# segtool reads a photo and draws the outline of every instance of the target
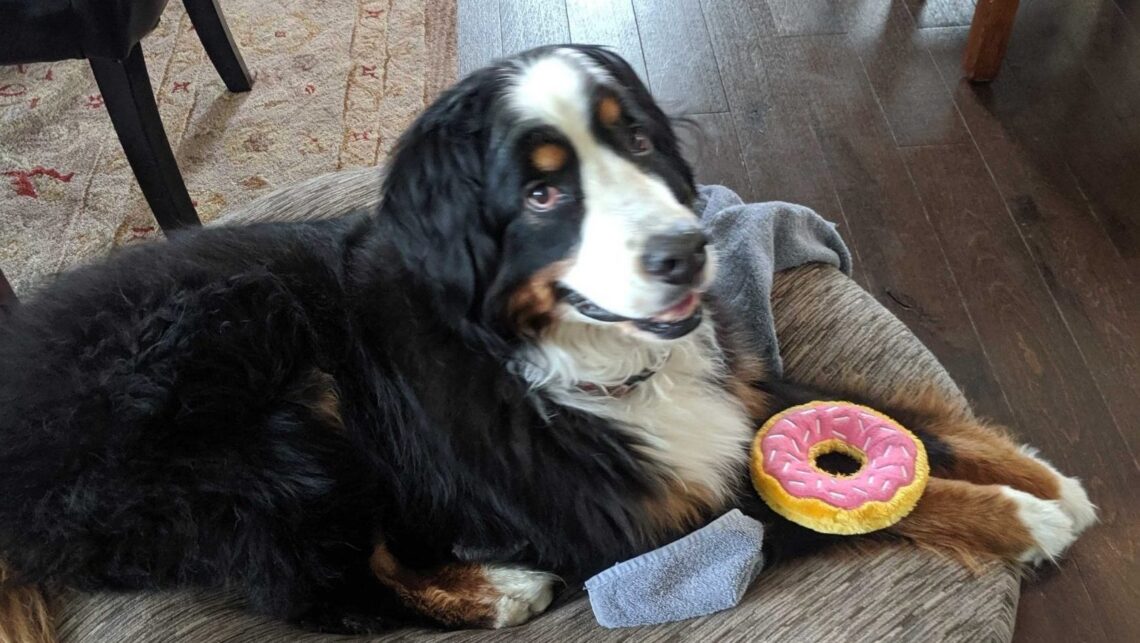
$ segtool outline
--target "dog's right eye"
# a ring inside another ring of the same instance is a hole
[[[559,189],[548,184],[538,183],[527,187],[526,194],[526,203],[529,208],[536,211],[548,211],[552,209],[560,202],[562,194]]]

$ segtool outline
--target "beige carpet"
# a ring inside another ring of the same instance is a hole
[[[456,71],[455,0],[220,0],[229,23],[255,81],[252,93],[229,94],[207,58],[179,1],[172,0],[159,27],[142,42],[165,129],[201,218],[205,221],[279,187],[337,169],[375,165],[387,152],[400,132],[438,91],[453,81]],[[0,267],[20,294],[48,276],[118,245],[156,236],[155,224],[123,154],[86,61],[71,61],[0,68]]]

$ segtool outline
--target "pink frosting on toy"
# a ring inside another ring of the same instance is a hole
[[[764,456],[763,467],[790,495],[801,498],[814,498],[843,509],[853,509],[869,501],[886,501],[893,497],[898,489],[912,483],[915,475],[916,448],[911,437],[881,417],[871,414],[856,406],[837,404],[832,406],[819,406],[794,412],[771,426],[761,441]],[[814,468],[808,461],[809,451],[814,444],[829,439],[837,439],[861,450],[868,457],[865,466],[854,475],[847,477],[831,476]]]

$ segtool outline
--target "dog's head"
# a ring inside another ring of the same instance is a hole
[[[693,173],[681,155],[670,122],[627,63],[603,47],[559,46],[532,50],[473,73],[443,95],[405,134],[393,156],[385,189],[384,216],[394,217],[409,234],[409,246],[401,250],[438,290],[437,300],[453,312],[519,336],[537,334],[553,323],[608,324],[647,338],[667,340],[686,335],[701,322],[700,292],[712,276],[711,253],[690,205],[695,195]]]

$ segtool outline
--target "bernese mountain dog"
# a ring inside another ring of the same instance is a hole
[[[736,505],[765,521],[773,551],[795,553],[821,541],[772,515],[752,494],[747,475],[748,446],[757,424],[782,407],[827,394],[772,379],[760,362],[734,348],[732,326],[706,291],[717,259],[693,213],[694,179],[667,118],[627,63],[603,47],[559,46],[533,49],[474,72],[441,96],[404,134],[390,159],[380,207],[334,220],[202,229],[136,248],[64,275],[16,310],[0,331],[0,548],[7,592],[39,589],[132,590],[195,586],[235,588],[258,611],[328,632],[370,632],[405,623],[494,627],[517,625],[548,608],[559,578],[575,580],[670,541]],[[898,399],[871,401],[919,432],[932,455],[934,476],[916,511],[890,531],[923,545],[975,556],[1034,561],[1057,557],[1096,516],[1080,483],[945,402]]]

